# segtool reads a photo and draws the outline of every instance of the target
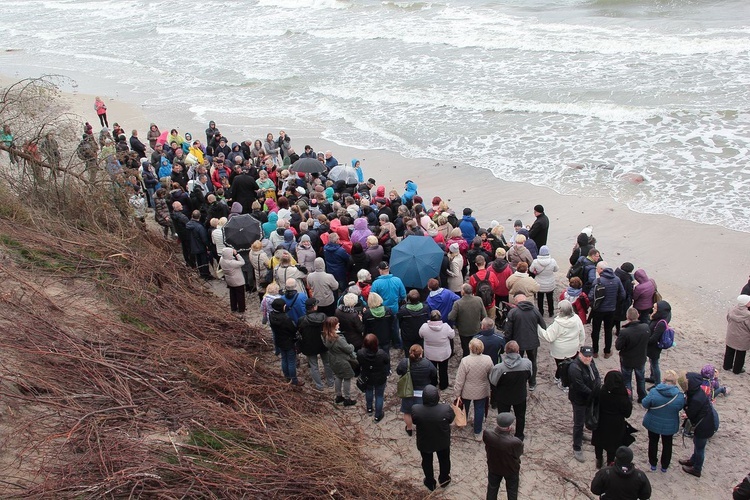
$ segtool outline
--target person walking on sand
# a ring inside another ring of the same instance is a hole
[[[730,309],[727,315],[727,323],[726,346],[723,364],[724,370],[732,370],[734,374],[739,374],[745,371],[744,364],[747,350],[750,350],[750,295],[740,295],[737,299],[737,304]]]
[[[101,126],[104,127],[109,128],[107,116],[107,106],[99,96],[96,96],[95,99],[94,107],[98,116],[100,120]]]
[[[517,500],[520,480],[520,473],[521,457],[524,451],[523,441],[511,434],[512,429],[515,418],[513,414],[508,412],[500,412],[496,419],[497,424],[494,429],[485,429],[483,436],[487,458],[488,472],[488,480],[486,500],[496,500],[502,480],[505,479],[508,500]]]
[[[434,491],[438,484],[444,488],[451,482],[450,440],[451,436],[451,430],[450,425],[456,416],[450,406],[439,402],[439,391],[434,385],[428,385],[423,388],[422,402],[414,405],[412,410],[413,420],[417,428],[417,446],[422,458],[422,468],[425,476],[423,483],[430,491]],[[438,481],[436,483],[434,475],[433,453],[437,454],[439,465]]]

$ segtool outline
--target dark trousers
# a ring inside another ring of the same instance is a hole
[[[672,435],[661,435],[648,431],[649,444],[648,445],[648,456],[650,465],[655,467],[657,464],[657,459],[659,439],[661,438],[662,444],[661,468],[666,469],[669,467],[672,455],[673,437]]]
[[[436,368],[438,372],[439,388],[442,391],[447,389],[449,383],[448,378],[448,365],[449,359],[439,362],[435,361],[431,361]]]
[[[436,452],[439,464],[439,469],[438,484],[442,484],[448,481],[450,477],[451,462],[450,459],[450,447]],[[433,452],[420,452],[422,457],[422,466],[425,477],[425,485],[432,490],[436,485],[434,476],[433,459]]]
[[[553,298],[554,290],[549,292],[538,292],[536,295],[537,299],[537,303],[539,312],[543,315],[544,313],[544,300],[546,295],[548,311],[550,317],[554,315],[554,305]]]
[[[195,256],[191,253],[190,245],[189,236],[185,236],[184,238],[182,237],[179,238],[184,259],[186,263],[189,267],[195,268],[196,266]]]
[[[231,311],[234,312],[244,313],[246,305],[245,304],[245,288],[243,284],[238,286],[234,286],[228,287],[229,291],[230,305]]]
[[[579,405],[572,403],[573,411],[573,447],[574,451],[580,451],[582,448],[583,436],[583,432],[585,419],[586,405]]]
[[[736,350],[726,345],[726,347],[723,364],[723,368],[726,370],[732,370],[736,374],[740,374],[744,366],[746,351],[742,351]]]
[[[498,413],[506,412],[510,412],[512,406],[516,418],[515,437],[524,440],[525,419],[527,402],[523,401],[522,403],[512,405],[508,404],[498,403]]]
[[[607,458],[606,463],[607,464],[613,463],[615,458],[615,454],[617,447],[612,448],[606,448],[606,458]],[[599,446],[595,446],[595,457],[600,460],[603,460],[603,456],[604,454],[605,448]]]
[[[531,361],[532,365],[532,375],[529,381],[529,387],[536,387],[537,363],[537,348],[529,350],[522,350],[520,353],[522,357],[525,354],[527,358]]]
[[[466,357],[470,354],[469,345],[470,341],[472,340],[473,336],[465,336],[461,335],[460,338],[462,350],[462,358]]]
[[[603,322],[604,326],[605,343],[604,352],[610,354],[612,346],[612,331],[614,326],[615,316],[615,311],[609,312],[592,312],[592,333],[593,349],[594,353],[599,353],[599,344],[600,332]]]
[[[488,485],[487,489],[486,500],[497,500],[500,486],[503,479],[506,479],[506,488],[508,500],[517,500],[518,496],[518,491],[520,479],[519,474],[502,476],[488,471]]]
[[[204,278],[208,278],[211,277],[209,263],[209,258],[207,252],[202,252],[194,255],[200,276]]]

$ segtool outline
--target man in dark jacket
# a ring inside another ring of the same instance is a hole
[[[326,266],[326,271],[334,276],[339,284],[339,292],[344,291],[348,284],[347,278],[349,270],[351,266],[351,258],[344,248],[340,245],[338,233],[330,233],[328,237],[328,242],[323,248],[323,256]]]
[[[536,219],[529,230],[529,236],[536,244],[538,249],[547,244],[549,225],[549,220],[544,211],[544,207],[539,204],[534,207],[534,214]]]
[[[417,447],[422,457],[422,467],[425,475],[424,484],[432,492],[438,484],[442,487],[446,487],[451,482],[450,471],[451,467],[450,456],[450,442],[451,432],[450,425],[456,416],[450,406],[439,402],[439,396],[438,389],[433,385],[426,385],[423,390],[423,404],[415,404],[412,409],[412,418],[417,431]],[[433,453],[437,454],[439,465],[439,471],[438,482],[435,481],[433,463]]]
[[[616,452],[614,465],[600,469],[593,478],[590,488],[593,494],[600,495],[601,499],[634,500],[647,500],[651,498],[652,491],[649,479],[644,472],[636,468],[633,464],[633,452],[627,446],[620,446]]]
[[[506,479],[507,500],[517,500],[520,477],[520,458],[524,451],[524,446],[521,440],[511,435],[512,426],[515,419],[514,414],[507,412],[502,412],[497,415],[497,426],[493,429],[484,429],[483,439],[487,456],[488,472],[487,500],[496,500],[501,482]]]
[[[575,459],[581,462],[585,461],[582,450],[583,432],[586,409],[598,390],[601,383],[599,374],[593,359],[593,350],[591,346],[582,346],[576,358],[568,367],[569,381],[570,379],[568,397],[573,409],[573,447]]]
[[[276,346],[280,353],[282,371],[287,380],[296,386],[303,386],[304,382],[297,379],[295,341],[297,333],[297,327],[287,313],[287,306],[283,298],[277,298],[271,303],[272,309],[269,315],[269,324],[273,333]]]
[[[205,279],[209,280],[213,278],[210,272],[208,254],[209,256],[210,242],[206,228],[200,222],[201,214],[199,210],[193,210],[191,219],[186,225],[186,229],[189,235],[190,243],[190,250],[195,259],[200,276]]]
[[[630,307],[627,312],[627,323],[623,326],[615,344],[620,356],[620,365],[626,388],[631,391],[632,399],[632,375],[635,371],[638,404],[646,397],[645,382],[645,365],[650,334],[648,325],[638,320],[639,314],[637,309]]]
[[[144,143],[138,138],[138,132],[134,129],[131,134],[129,141],[131,149],[137,153],[139,158],[146,158],[146,147]]]
[[[515,433],[515,437],[523,441],[524,437],[527,394],[526,385],[532,374],[532,363],[519,355],[519,347],[516,341],[509,341],[506,346],[506,353],[504,359],[493,367],[489,377],[491,383],[492,401],[500,413],[510,411],[512,407],[518,422]]]
[[[615,317],[618,302],[624,300],[625,296],[624,288],[620,279],[616,277],[613,271],[604,260],[597,263],[596,270],[597,277],[590,285],[588,296],[592,304],[592,331],[591,335],[593,344],[594,358],[598,357],[600,333],[603,322],[605,339],[604,354],[605,359],[611,357],[612,337],[612,331],[614,327]],[[602,299],[597,303],[596,289],[604,286]]]
[[[407,293],[406,304],[400,307],[397,314],[401,335],[402,345],[406,356],[410,348],[413,344],[418,344],[423,347],[423,340],[419,334],[420,327],[429,320],[430,309],[420,301],[420,295],[418,290],[412,290]]]
[[[703,377],[698,373],[688,372],[684,378],[677,379],[680,386],[685,392],[686,400],[685,414],[693,426],[693,436],[694,450],[690,459],[678,461],[683,471],[696,477],[701,477],[705,456],[705,450],[707,442],[714,434],[718,428],[718,423],[715,419],[717,415],[709,399],[701,387]]]
[[[474,338],[478,339],[483,342],[484,348],[483,353],[491,357],[494,365],[498,363],[500,357],[500,353],[504,350],[505,344],[505,337],[498,335],[495,329],[495,321],[489,317],[485,317],[481,323],[481,330]]]
[[[533,303],[527,300],[526,296],[522,294],[515,295],[516,307],[509,312],[505,326],[505,337],[506,341],[514,340],[518,343],[521,355],[526,355],[532,364],[533,370],[531,378],[529,380],[529,390],[533,392],[536,388],[537,360],[537,350],[540,345],[537,327],[546,328],[546,324],[541,314]]]
[[[184,259],[187,265],[194,268],[196,266],[194,257],[191,251],[190,235],[187,229],[187,225],[190,221],[183,211],[183,204],[176,200],[172,205],[173,209],[170,215],[172,220],[173,226],[181,244]]]
[[[300,336],[300,350],[307,358],[311,376],[317,390],[322,391],[323,385],[319,369],[318,360],[318,355],[323,363],[328,387],[334,387],[334,376],[329,363],[329,357],[328,352],[322,341],[322,332],[323,324],[327,316],[322,312],[318,312],[318,301],[314,298],[308,298],[305,303],[307,314],[301,318],[298,323],[298,329]]]
[[[259,188],[255,180],[247,173],[241,171],[231,182],[232,200],[241,204],[243,208],[243,214],[249,214],[252,210],[252,204],[257,198],[257,193]]]

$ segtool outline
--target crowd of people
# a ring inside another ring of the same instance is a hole
[[[414,181],[406,180],[403,190],[390,190],[364,175],[359,160],[350,161],[356,179],[332,181],[326,175],[340,164],[330,151],[318,153],[308,144],[298,156],[287,133],[231,143],[210,121],[203,141],[172,128],[167,134],[152,124],[144,144],[134,129],[129,140],[116,122],[110,132],[103,103],[95,105],[104,127],[96,139],[88,123],[78,149],[92,180],[103,170],[124,177],[136,218],[144,220],[149,206],[166,239],[178,238],[185,262],[207,280],[222,278],[229,289],[231,313],[245,317],[247,297],[260,308],[263,323],[269,325],[284,377],[292,386],[306,385],[298,369],[298,356],[302,354],[314,390],[333,389],[333,402],[349,408],[357,404],[356,391],[364,392],[365,410],[376,423],[383,421],[386,387],[397,379],[405,432],[410,436],[415,432],[427,489],[450,484],[451,423],[459,411],[467,418],[476,440],[485,442],[488,467],[487,498],[496,498],[503,478],[508,498],[517,498],[526,426],[526,403],[539,378],[538,354],[544,340],[557,367],[550,377],[572,404],[572,458],[584,463],[584,428],[590,428],[597,470],[590,491],[605,498],[651,498],[649,477],[635,467],[631,449],[634,429],[627,421],[637,403],[647,410],[642,423],[648,434],[648,466],[665,474],[671,466],[673,437],[681,432],[693,440],[693,455],[679,462],[686,474],[701,477],[707,443],[720,426],[714,400],[731,392],[719,383],[719,371],[710,365],[689,372],[661,371],[660,354],[675,343],[669,302],[663,299],[653,278],[627,261],[615,267],[603,260],[591,227],[583,228],[568,259],[567,286],[561,286],[560,271],[567,271],[552,255],[553,245],[548,244],[549,220],[542,205],[533,206],[534,221],[526,226],[519,219],[509,231],[495,220],[483,229],[468,207],[456,212],[442,197],[422,198]],[[431,238],[444,252],[440,269],[423,287],[408,288],[389,268],[392,249],[410,237]],[[724,369],[736,374],[744,372],[744,356],[750,345],[750,281],[729,313]],[[249,248],[233,248],[224,241],[223,229],[228,219],[247,213],[261,223],[263,235]],[[619,354],[620,368],[600,375],[595,359]],[[304,157],[320,161],[319,172],[296,172],[295,163]],[[440,403],[441,393],[453,385],[452,404]],[[736,487],[735,498],[749,498],[746,484]],[[449,373],[449,360],[461,356],[456,373]],[[494,426],[486,422],[491,408],[498,409]],[[433,453],[440,463],[436,480],[433,468]],[[585,341],[589,323],[591,343]]]

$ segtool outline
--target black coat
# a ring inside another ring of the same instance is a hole
[[[489,472],[505,477],[519,474],[521,461],[520,457],[523,453],[524,449],[523,441],[513,435],[509,431],[503,430],[497,426],[493,429],[486,429],[483,434],[483,439],[487,456],[487,463]]]
[[[529,237],[536,243],[538,248],[541,248],[541,246],[546,245],[547,241],[549,226],[549,218],[543,213],[536,217],[536,219],[529,230]]]
[[[633,287],[633,276],[619,268],[614,270],[615,276],[619,278],[622,283],[625,293],[625,297],[617,303],[616,316],[616,321],[625,321],[627,309],[632,305]]]
[[[388,355],[383,349],[379,349],[375,354],[365,348],[363,348],[357,351],[357,359],[359,363],[362,375],[366,378],[368,388],[385,384],[390,371],[390,359]]]
[[[526,300],[521,302],[508,313],[507,319],[504,329],[506,341],[515,340],[519,345],[521,351],[538,348],[540,344],[537,327],[540,326],[546,330],[546,324],[541,314],[531,301]]]
[[[391,344],[391,334],[393,330],[393,323],[395,319],[394,315],[390,308],[383,306],[385,311],[384,315],[381,317],[375,317],[369,308],[363,312],[362,318],[365,334],[373,333],[377,336],[379,344],[382,346]]]
[[[624,470],[620,467],[616,466],[611,466],[605,467],[598,471],[594,477],[591,484],[591,492],[609,500],[623,500],[650,499],[652,491],[649,479],[644,472],[635,468],[632,464]]]
[[[592,445],[599,446],[606,450],[614,450],[623,444],[623,440],[625,435],[626,425],[625,419],[631,415],[632,411],[632,403],[629,396],[626,391],[619,393],[611,393],[604,390],[599,391],[599,422],[596,430],[592,431]]]
[[[322,339],[323,323],[327,316],[321,312],[313,311],[299,319],[298,327],[300,338],[300,351],[307,356],[312,356],[327,352]]]
[[[422,390],[428,385],[437,385],[437,371],[433,363],[425,358],[423,358],[414,363],[409,363],[409,358],[404,358],[399,363],[396,370],[398,375],[404,375],[407,371],[407,365],[409,365],[410,374],[412,379],[414,390]]]
[[[691,372],[687,374],[688,388],[686,392],[686,404],[685,411],[686,415],[692,424],[695,425],[694,434],[696,438],[711,438],[715,432],[714,410],[710,401],[701,387],[702,379],[701,374]]]
[[[423,308],[419,311],[413,311],[409,309],[405,305],[400,308],[397,314],[399,320],[399,324],[402,342],[406,350],[406,345],[411,345],[418,344],[423,347],[423,340],[419,334],[419,330],[423,324],[427,322],[429,318],[430,310],[425,304],[421,304]]]
[[[289,317],[287,313],[283,312],[271,311],[269,314],[269,324],[275,336],[276,346],[282,350],[290,350],[294,348],[295,341],[297,333],[297,329],[294,323]]]
[[[335,317],[339,319],[339,327],[340,331],[344,336],[347,342],[353,346],[357,350],[362,347],[363,340],[364,326],[357,312],[347,312],[340,308],[335,309]]]
[[[257,198],[257,193],[259,188],[255,180],[249,175],[245,173],[235,176],[231,184],[232,192],[232,200],[241,204],[243,208],[243,214],[248,214],[252,210],[251,205]]]
[[[623,326],[616,341],[615,346],[619,353],[622,366],[626,368],[643,368],[646,362],[648,345],[650,334],[648,325],[638,321],[627,324]]]
[[[417,434],[417,447],[420,452],[429,453],[449,449],[451,432],[450,425],[456,416],[450,406],[439,402],[439,396],[437,388],[433,386],[429,386],[424,389],[423,398],[423,404],[415,404],[412,409],[412,418]]]
[[[191,220],[186,224],[186,228],[190,236],[190,245],[191,253],[196,255],[206,253],[209,247],[210,243],[206,229],[199,221]]]
[[[568,393],[568,397],[571,403],[578,405],[587,405],[598,389],[601,383],[598,371],[593,358],[590,365],[591,370],[577,357],[569,366],[569,372],[570,384]]]

